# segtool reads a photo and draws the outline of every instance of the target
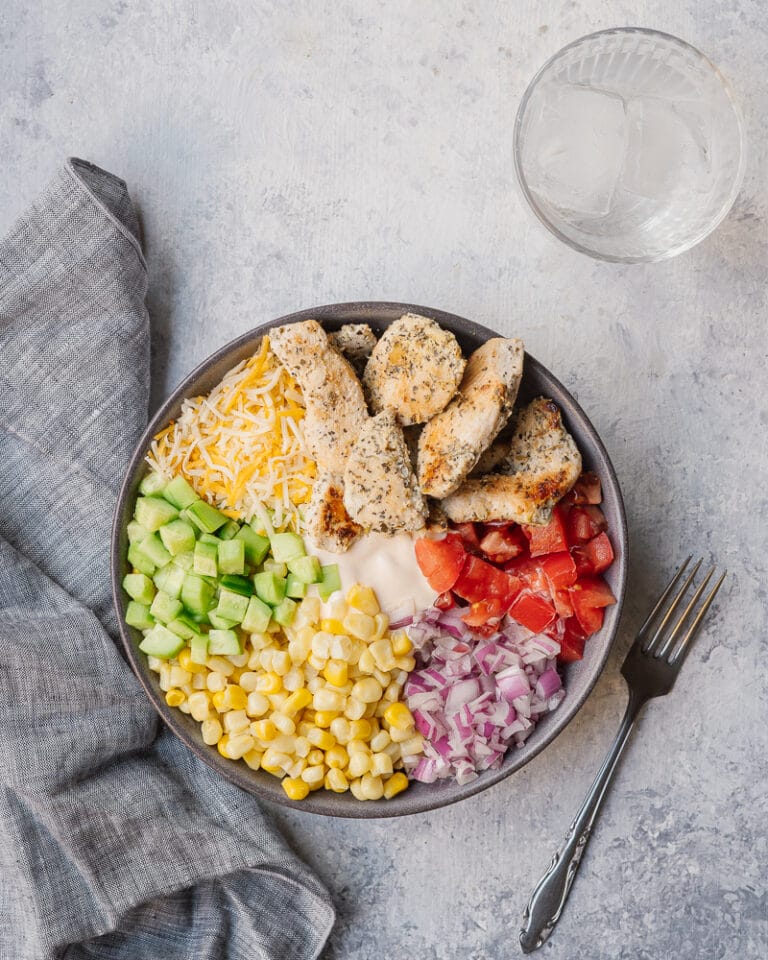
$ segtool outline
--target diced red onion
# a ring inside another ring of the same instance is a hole
[[[543,699],[547,700],[563,685],[560,676],[554,668],[549,668],[542,673],[538,679],[535,689],[538,696]]]

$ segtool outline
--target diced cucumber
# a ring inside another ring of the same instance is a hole
[[[218,537],[214,534],[206,533],[201,533],[199,537],[199,541],[205,543],[211,544],[217,548],[220,541]]]
[[[277,561],[270,557],[268,557],[264,562],[262,567],[263,571],[273,573],[277,576],[282,578],[286,577],[288,571],[286,563]]]
[[[208,613],[215,594],[215,589],[203,579],[195,574],[187,573],[182,587],[181,598],[183,604],[192,614],[204,615]]]
[[[224,514],[203,500],[197,500],[186,508],[186,514],[193,523],[202,531],[208,533],[213,533],[225,524],[228,519]]]
[[[143,556],[157,567],[161,567],[170,562],[171,556],[165,548],[158,534],[153,533],[136,545],[136,550],[137,554]]]
[[[318,558],[314,556],[304,556],[288,562],[288,570],[298,579],[308,584],[322,581],[322,572],[320,562]]]
[[[150,532],[155,532],[162,526],[178,517],[178,510],[161,497],[148,496],[138,498],[135,507],[135,519]]]
[[[230,539],[220,541],[218,545],[218,567],[221,574],[244,574],[245,570],[245,545],[243,540]]]
[[[216,609],[214,608],[208,612],[208,621],[213,628],[220,629],[230,629],[237,625],[238,621],[223,617],[217,614]]]
[[[208,651],[210,655],[219,655],[230,656],[237,655],[242,653],[242,648],[239,637],[234,630],[226,629],[212,629],[208,635]]]
[[[150,614],[157,620],[165,624],[167,624],[178,616],[182,609],[182,603],[170,595],[159,589],[150,607]]]
[[[254,595],[249,600],[247,610],[242,622],[242,629],[249,633],[263,633],[268,627],[272,614],[271,607]]]
[[[194,527],[179,518],[161,527],[158,532],[165,547],[173,556],[194,550],[196,540]]]
[[[301,599],[305,597],[308,589],[308,584],[300,579],[294,573],[289,573],[286,580],[286,596],[290,598]]]
[[[328,600],[332,593],[341,589],[341,580],[337,563],[321,567],[322,579],[319,584],[318,589],[319,595],[323,601]]]
[[[159,569],[155,575],[154,581],[157,588],[172,597],[176,599],[180,598],[186,574],[182,568],[172,563]]]
[[[220,540],[227,541],[233,539],[240,530],[240,525],[237,521],[230,519],[216,532]]]
[[[275,561],[284,563],[302,556],[306,555],[306,552],[303,540],[298,534],[287,532],[274,534],[270,537],[271,551]]]
[[[190,642],[190,659],[197,664],[205,664],[208,654],[208,634],[198,634],[191,637]]]
[[[285,597],[286,585],[286,580],[269,571],[266,571],[255,574],[253,579],[256,595],[264,602],[274,606],[280,603]]]
[[[193,569],[194,561],[194,553],[190,551],[188,552],[180,553],[173,558],[173,564],[186,571],[190,571]]]
[[[148,605],[152,602],[155,594],[155,587],[150,578],[146,574],[139,573],[137,574],[126,574],[123,580],[122,585],[127,594],[135,601],[141,604]]]
[[[250,526],[245,525],[240,528],[234,539],[243,541],[245,545],[245,556],[247,563],[253,566],[257,566],[262,563],[268,552],[270,544],[268,538],[262,536],[253,531]]]
[[[202,576],[207,576],[216,577],[218,572],[217,563],[217,547],[210,543],[199,541],[195,544],[194,553],[194,563],[193,568],[195,573]]]
[[[197,500],[200,499],[191,486],[183,476],[178,476],[169,482],[162,492],[163,497],[180,510],[188,507]]]
[[[155,623],[155,619],[151,616],[148,605],[132,600],[126,605],[125,620],[127,624],[140,630],[145,630],[151,628]]]
[[[215,612],[218,617],[222,617],[237,622],[241,622],[246,613],[248,605],[248,598],[238,593],[225,589],[221,589],[218,604]]]
[[[254,592],[253,582],[247,577],[239,575],[225,574],[219,580],[220,586],[246,597],[252,596]]]
[[[153,656],[163,659],[174,658],[185,645],[185,641],[161,624],[157,624],[144,634],[144,638],[138,648],[149,656]]]
[[[165,487],[165,481],[161,475],[154,471],[149,471],[142,480],[139,486],[139,490],[141,494],[149,496],[161,494]]]
[[[167,624],[168,629],[177,635],[187,640],[191,640],[194,637],[200,634],[199,628],[191,618],[181,613],[179,616]]]
[[[289,626],[295,617],[298,605],[293,599],[286,598],[273,609],[273,617],[275,621],[283,626]]]
[[[139,552],[140,542],[133,542],[129,547],[127,554],[127,558],[130,565],[144,574],[150,577],[154,575],[157,569],[157,565],[150,560],[143,554]]]
[[[127,536],[130,543],[139,542],[147,537],[151,533],[136,520],[131,520],[127,525]]]

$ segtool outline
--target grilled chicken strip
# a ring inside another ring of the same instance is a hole
[[[313,485],[312,495],[306,511],[305,520],[308,533],[317,547],[335,553],[342,553],[347,551],[363,532],[362,528],[350,518],[344,506],[343,497],[343,480],[328,473],[321,473]]]
[[[559,409],[553,401],[545,398],[537,398],[521,411],[506,459],[502,465],[502,472],[468,480],[452,495],[442,501],[442,507],[449,518],[455,522],[499,520],[529,524],[546,524],[551,516],[551,509],[571,488],[581,473],[581,456],[572,437],[564,429]]]
[[[411,464],[402,429],[398,424],[394,412],[387,409],[371,418],[360,432],[351,452],[344,475],[344,506],[351,517],[365,528],[391,534],[403,530],[417,530],[423,528],[427,514],[427,506],[419,490]]]
[[[270,344],[278,359],[294,378],[302,390],[306,412],[303,423],[304,437],[311,455],[320,468],[341,477],[353,443],[368,418],[367,407],[360,382],[349,363],[330,343],[324,330],[316,320],[298,322],[269,330]]]
[[[458,392],[446,408],[426,423],[419,439],[418,478],[422,493],[440,499],[454,492],[476,464],[481,455],[506,424],[512,411],[523,372],[524,345],[520,339],[493,338],[487,341],[469,357]]]
[[[368,324],[345,324],[339,330],[328,335],[329,341],[350,363],[358,376],[362,376],[368,359],[377,342],[377,337]]]
[[[440,328],[434,320],[414,314],[406,314],[393,323],[385,332],[374,347],[364,373],[363,381],[373,413],[378,413],[386,409],[394,410],[401,425],[422,423],[445,408],[455,393],[461,380],[465,364],[459,345],[453,334]]]

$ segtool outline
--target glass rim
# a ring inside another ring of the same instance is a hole
[[[720,225],[732,208],[741,189],[746,167],[746,137],[743,117],[729,82],[717,66],[701,51],[690,43],[664,31],[643,27],[628,26],[607,28],[579,37],[560,48],[542,64],[529,82],[521,98],[516,114],[513,130],[513,159],[517,181],[528,206],[542,224],[556,237],[574,250],[601,261],[621,263],[652,263],[667,260],[686,252],[704,240]],[[568,51],[585,42],[598,37],[622,34],[637,34],[663,39],[689,51],[707,65],[719,81],[733,110],[739,139],[739,161],[728,195],[717,213],[706,227],[693,237],[657,255],[641,256],[629,256],[613,255],[597,251],[567,236],[552,221],[544,211],[529,187],[522,167],[520,131],[529,101],[545,72]]]

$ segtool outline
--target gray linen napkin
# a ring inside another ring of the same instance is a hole
[[[227,958],[310,958],[318,955],[334,921],[333,909],[322,885],[285,845],[251,797],[220,779],[160,724],[143,691],[114,646],[116,622],[110,598],[108,546],[116,493],[130,452],[147,420],[149,332],[144,300],[147,278],[135,213],[124,182],[89,164],[72,159],[0,246],[0,957],[10,960],[65,958],[200,960]]]

